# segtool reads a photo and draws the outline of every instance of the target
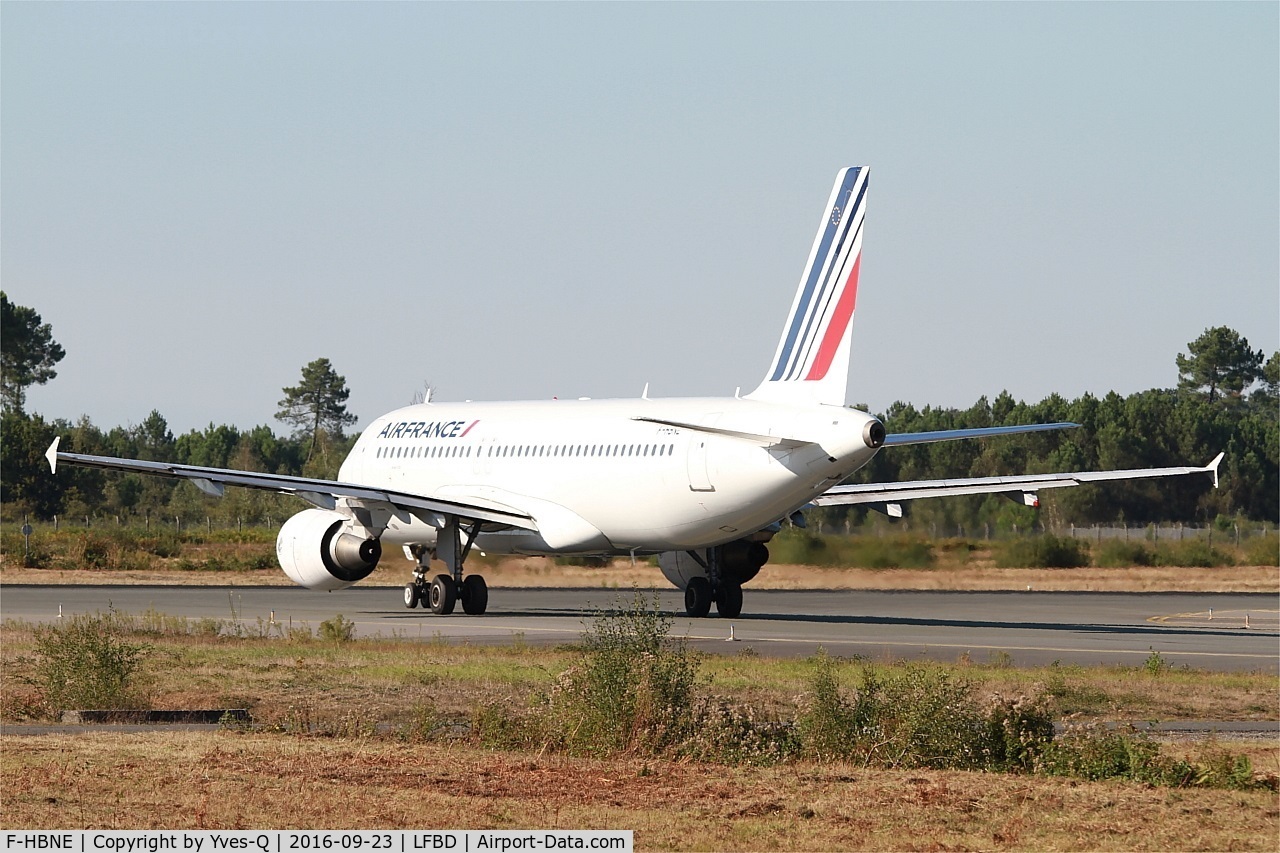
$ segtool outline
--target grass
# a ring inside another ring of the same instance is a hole
[[[736,767],[636,758],[606,760],[485,750],[461,743],[405,743],[373,738],[315,738],[229,732],[60,735],[0,738],[0,824],[7,828],[361,828],[633,828],[637,850],[1061,849],[1076,850],[1274,849],[1277,826],[1275,794],[1271,791],[1171,790],[1136,784],[924,770],[870,770],[854,765],[800,763],[777,767]]]
[[[191,707],[192,696],[201,696],[201,706],[251,706],[257,719],[269,725],[282,718],[288,708],[310,703],[323,708],[333,692],[366,712],[374,722],[394,727],[407,719],[424,703],[433,703],[446,713],[464,714],[484,702],[524,703],[531,693],[548,688],[557,676],[578,661],[579,647],[554,648],[517,642],[499,646],[474,646],[437,639],[421,642],[375,637],[342,642],[320,639],[318,627],[296,625],[291,636],[284,626],[236,626],[228,621],[183,619],[152,612],[138,616],[117,615],[131,642],[144,642],[151,651],[142,675],[154,708]],[[954,664],[917,664],[971,680],[978,693],[1016,694],[1042,687],[1056,698],[1061,714],[1081,719],[1161,719],[1274,720],[1280,716],[1274,676],[1257,673],[1214,672],[1165,667],[1154,673],[1146,660],[1137,666],[1084,667],[1073,665],[1017,669],[998,660],[973,662],[962,658]],[[747,652],[729,656],[711,655],[700,658],[699,676],[708,691],[776,713],[794,707],[796,698],[807,690],[813,667],[803,659],[763,657]],[[33,687],[21,681],[21,660],[36,654],[38,627],[10,620],[0,624],[0,718],[11,720],[34,717]],[[894,668],[888,663],[858,662],[874,671]],[[852,669],[839,677],[852,679]]]

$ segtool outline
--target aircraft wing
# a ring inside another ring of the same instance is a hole
[[[339,498],[351,505],[393,510],[399,514],[414,515],[430,525],[432,515],[454,515],[471,521],[537,531],[537,526],[528,514],[503,504],[475,499],[436,498],[388,489],[321,479],[236,470],[58,452],[60,437],[55,439],[45,455],[55,473],[58,461],[80,466],[174,478],[186,479],[208,494],[221,498],[226,485],[230,485],[294,495],[322,509],[334,509]]]
[[[817,506],[868,504],[892,517],[902,517],[901,502],[931,497],[984,494],[1003,494],[1024,505],[1039,506],[1037,491],[1045,489],[1069,487],[1091,482],[1152,478],[1200,473],[1212,474],[1215,488],[1218,484],[1218,467],[1225,455],[1221,452],[1205,467],[1177,467],[1046,474],[872,484],[857,484],[837,486],[810,501]]]

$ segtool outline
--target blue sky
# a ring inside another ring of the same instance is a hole
[[[432,382],[439,400],[635,396],[723,395],[755,386],[769,363],[832,180],[842,165],[872,166],[849,398],[881,411],[894,401],[961,407],[1005,389],[1025,400],[1175,385],[1174,356],[1210,325],[1232,326],[1269,354],[1280,347],[1280,7],[1273,3],[995,4],[6,4],[0,5],[0,283],[13,301],[39,310],[67,351],[55,381],[29,391],[28,409],[108,426],[140,422],[155,407],[180,431],[213,423],[271,424],[281,392],[313,358],[328,357],[351,386],[350,408],[365,423]]]

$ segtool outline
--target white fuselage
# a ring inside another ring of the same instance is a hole
[[[642,399],[420,404],[389,412],[365,429],[339,472],[342,480],[442,498],[454,495],[519,510],[535,518],[538,530],[483,534],[478,546],[490,551],[525,553],[641,553],[709,547],[745,537],[787,516],[868,462],[876,452],[862,438],[869,415],[855,409],[817,405],[794,407],[737,398]],[[432,544],[436,528],[417,518],[392,520],[382,539],[390,544]]]

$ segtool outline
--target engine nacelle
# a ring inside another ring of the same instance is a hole
[[[716,548],[721,578],[741,586],[753,579],[769,559],[769,551],[763,543],[737,540]],[[662,552],[658,560],[660,568],[666,578],[679,589],[684,590],[692,578],[707,576],[704,567],[686,551]],[[705,560],[709,559],[708,549],[699,549],[698,554]]]
[[[310,589],[330,591],[346,588],[365,578],[374,570],[381,556],[381,541],[376,538],[369,538],[345,516],[332,510],[308,509],[293,516],[284,523],[277,537],[277,558],[286,575],[300,585]]]

